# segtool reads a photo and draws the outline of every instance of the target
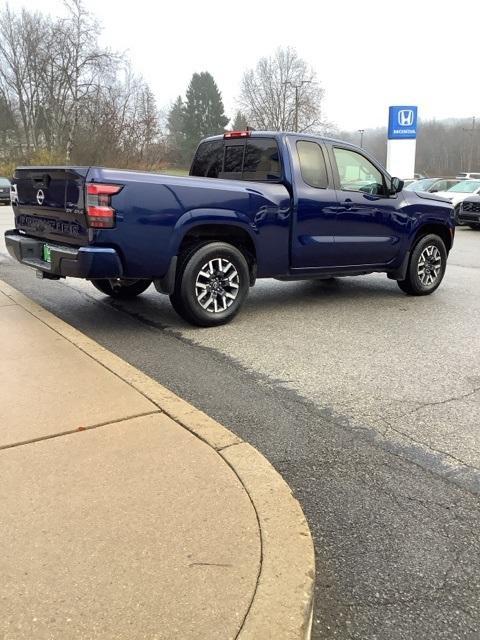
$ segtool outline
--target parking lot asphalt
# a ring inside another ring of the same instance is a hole
[[[313,638],[359,639],[480,638],[480,429],[480,341],[477,334],[480,305],[480,233],[460,228],[443,284],[433,296],[410,299],[382,275],[324,281],[286,283],[259,281],[242,312],[232,324],[214,329],[192,329],[177,317],[166,298],[150,289],[134,302],[109,301],[86,281],[42,282],[33,273],[0,253],[0,277],[206,412],[261,450],[286,479],[301,502],[316,541],[317,581]],[[0,208],[1,227],[11,227],[11,212]]]

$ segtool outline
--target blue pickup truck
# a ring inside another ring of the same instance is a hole
[[[130,298],[143,293],[153,282],[158,292],[169,295],[173,307],[186,321],[201,326],[213,326],[232,320],[258,277],[295,280],[385,272],[407,295],[430,295],[442,282],[455,228],[452,205],[434,195],[402,191],[402,180],[390,177],[378,162],[361,149],[345,142],[310,135],[270,132],[235,131],[204,139],[197,149],[188,178],[96,167],[19,167],[15,172],[11,193],[16,228],[6,232],[6,246],[13,257],[36,270],[39,277],[56,279],[68,276],[89,279],[98,290],[115,298]]]

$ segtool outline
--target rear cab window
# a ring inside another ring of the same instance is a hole
[[[324,154],[320,145],[315,142],[309,141],[298,141],[296,146],[299,160],[300,169],[303,181],[308,185],[315,188],[326,189],[328,185],[328,180],[326,164]]]
[[[282,171],[279,150],[275,138],[259,137],[250,137],[241,139],[214,140],[201,143],[194,158],[190,172],[190,176],[234,179],[248,181],[273,182],[280,182],[282,178]]]

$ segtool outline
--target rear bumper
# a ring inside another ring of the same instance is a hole
[[[10,230],[5,232],[5,243],[10,255],[23,264],[39,271],[46,277],[56,278],[65,276],[92,279],[123,277],[123,269],[121,261],[115,249],[103,247],[69,247],[43,241],[20,234],[17,230]],[[42,252],[44,244],[48,244],[50,250],[51,262],[47,262],[42,259]]]

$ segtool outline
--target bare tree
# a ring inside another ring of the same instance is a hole
[[[255,68],[245,72],[241,85],[240,104],[249,124],[259,129],[284,131],[289,130],[309,131],[320,130],[323,126],[321,109],[324,91],[318,82],[314,70],[301,58],[293,48],[278,48],[271,57],[260,58]]]
[[[65,0],[66,15],[54,18],[25,10],[16,13],[7,5],[0,12],[0,142],[0,166],[10,167],[17,162],[53,162],[110,163],[124,166],[129,163],[139,166],[158,164],[162,149],[160,137],[159,116],[154,96],[142,78],[133,74],[127,61],[100,46],[99,41],[100,29],[93,16],[86,11],[82,0]]]
[[[20,15],[15,15],[7,4],[0,17],[0,90],[11,110],[16,111],[21,125],[22,138],[19,142],[27,151],[36,146],[40,129],[39,122],[41,100],[39,90],[38,67],[38,61],[42,59],[40,35],[43,31],[44,21],[41,15],[37,13],[29,13],[23,9]]]
[[[66,147],[66,162],[70,161],[78,121],[79,111],[82,103],[97,84],[102,76],[103,68],[113,63],[113,55],[99,48],[98,43],[99,27],[97,22],[85,8],[82,0],[63,0],[69,14],[65,22],[68,57],[68,64],[63,68],[70,93],[70,106],[68,135]]]

